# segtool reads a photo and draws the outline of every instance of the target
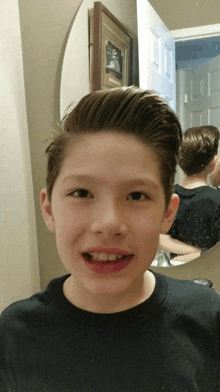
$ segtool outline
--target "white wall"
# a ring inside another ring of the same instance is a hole
[[[1,126],[0,139],[0,224],[0,313],[8,304],[31,295],[40,289],[35,215],[28,135],[26,115],[23,70],[18,5],[17,0],[0,0],[0,48],[2,56],[0,62],[0,122]]]

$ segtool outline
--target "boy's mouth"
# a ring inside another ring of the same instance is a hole
[[[103,263],[116,262],[121,262],[127,259],[129,259],[134,255],[132,254],[123,255],[119,253],[117,254],[110,254],[98,252],[94,252],[92,253],[83,253],[83,255],[88,261],[95,262]]]
[[[101,274],[109,274],[118,273],[129,265],[133,261],[134,254],[130,254],[126,251],[118,249],[105,249],[95,248],[82,253],[82,256],[88,268],[92,270],[94,273]]]

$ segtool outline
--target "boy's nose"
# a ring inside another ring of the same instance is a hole
[[[91,226],[91,230],[95,233],[102,234],[106,236],[124,236],[127,232],[127,226],[123,218],[123,216],[122,211],[118,208],[108,205],[103,208],[99,209],[97,209],[93,217],[93,221]]]

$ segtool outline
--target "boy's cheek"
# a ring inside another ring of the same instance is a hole
[[[167,224],[165,225],[163,224],[160,231],[160,234],[167,234],[169,230],[172,225],[173,224]]]

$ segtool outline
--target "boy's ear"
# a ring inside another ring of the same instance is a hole
[[[40,195],[40,204],[42,212],[43,217],[45,222],[47,226],[50,231],[55,232],[55,223],[54,218],[52,212],[51,203],[48,199],[47,191],[45,187],[44,189],[41,190]]]
[[[164,217],[161,227],[161,234],[166,234],[169,230],[172,225],[176,215],[179,205],[179,197],[178,195],[174,193],[171,197],[171,199],[168,206],[166,211]]]

